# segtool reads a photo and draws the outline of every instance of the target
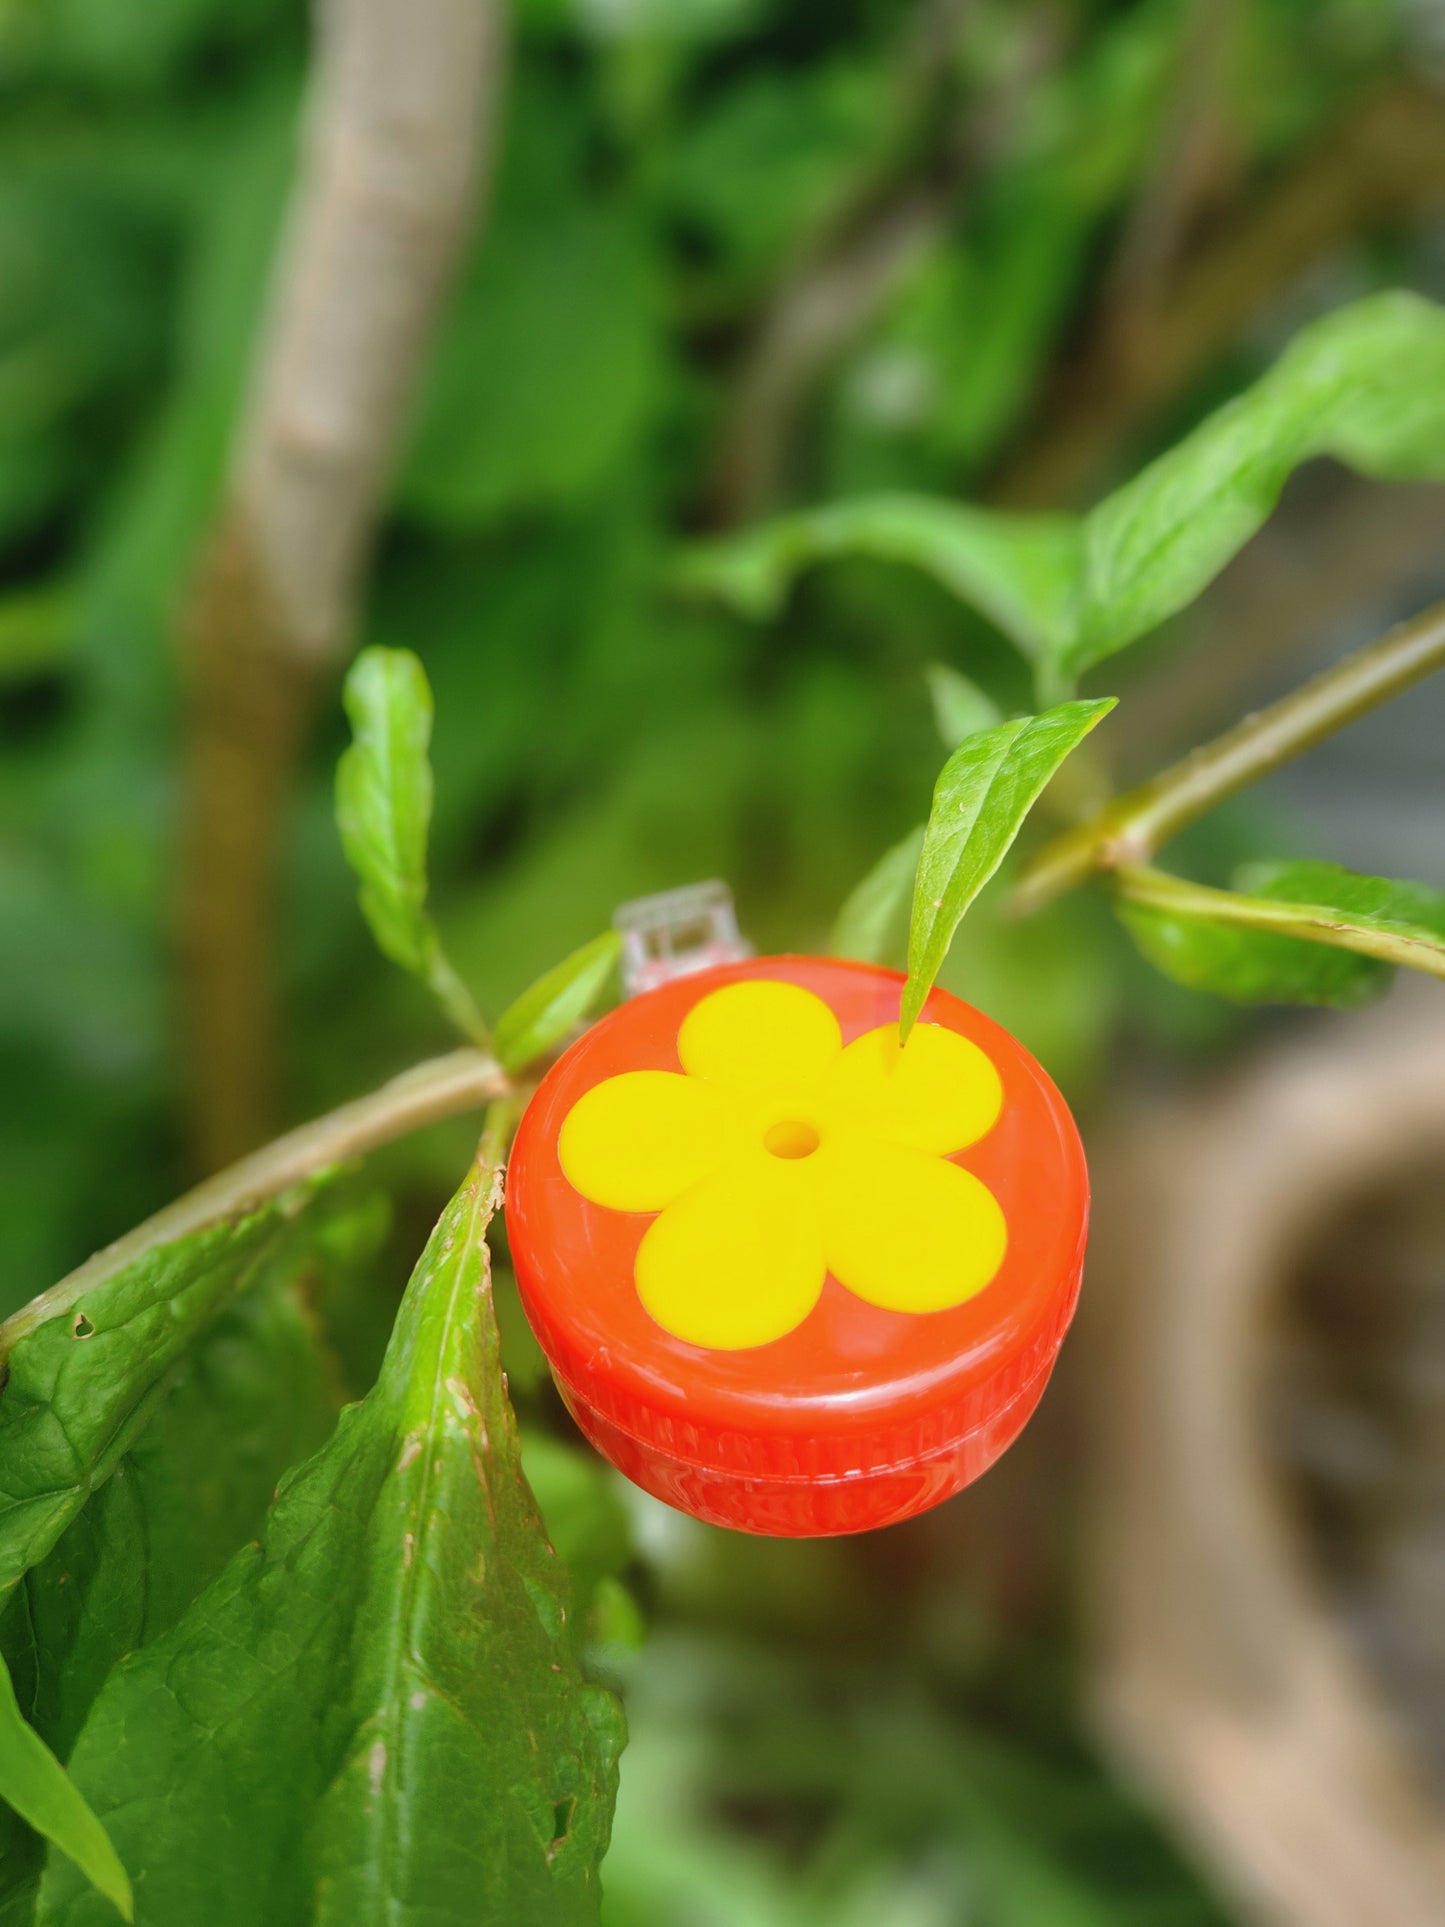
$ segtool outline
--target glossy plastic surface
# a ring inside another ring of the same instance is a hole
[[[902,978],[894,972],[834,960],[764,957],[684,978],[625,1003],[583,1036],[549,1073],[521,1121],[507,1182],[507,1224],[523,1304],[569,1406],[592,1441],[638,1484],[704,1519],[746,1530],[791,1535],[857,1531],[900,1520],[949,1496],[983,1471],[1020,1430],[1043,1388],[1075,1305],[1086,1234],[1088,1191],[1082,1150],[1069,1112],[1045,1072],[1005,1031],[958,999],[936,989],[922,1016],[973,1041],[991,1058],[1003,1083],[1003,1111],[985,1137],[950,1158],[986,1184],[1003,1210],[1009,1238],[1002,1265],[988,1286],[963,1304],[927,1313],[884,1311],[828,1278],[816,1306],[797,1328],[770,1342],[733,1350],[704,1348],[670,1335],[644,1309],[633,1274],[638,1247],[656,1215],[590,1204],[567,1180],[556,1155],[562,1123],[585,1092],[624,1071],[680,1069],[677,1033],[693,1005],[723,985],[759,978],[799,984],[823,999],[838,1016],[844,1044],[897,1017]]]

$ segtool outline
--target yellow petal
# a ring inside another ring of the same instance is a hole
[[[683,1021],[677,1045],[683,1067],[694,1076],[733,1090],[748,1092],[813,1080],[837,1060],[842,1047],[837,1017],[821,999],[796,984],[758,978],[727,986],[702,998]]]
[[[945,1309],[973,1297],[991,1282],[1003,1260],[1008,1237],[1003,1213],[989,1189],[964,1169],[910,1147],[860,1136],[834,1141],[809,1161],[817,1184],[828,1268],[843,1285],[869,1303],[895,1311],[921,1313]]]
[[[941,1025],[915,1024],[906,1046],[900,1048],[896,1025],[889,1024],[865,1033],[844,1049],[823,1086],[828,1101],[853,1114],[870,1133],[940,1155],[957,1151],[985,1136],[996,1121],[1002,1106],[1002,1083],[994,1064],[976,1044]]]
[[[641,1301],[654,1319],[677,1338],[712,1349],[739,1349],[767,1343],[794,1329],[816,1305],[825,1277],[822,1241],[808,1187],[795,1167],[757,1152],[735,1158],[666,1208],[644,1236],[636,1258],[635,1277]]]
[[[636,1071],[609,1078],[585,1093],[569,1111],[559,1132],[558,1153],[564,1173],[577,1190],[590,1201],[616,1210],[659,1211],[738,1148],[740,1125],[727,1096],[694,1079],[673,1072]]]

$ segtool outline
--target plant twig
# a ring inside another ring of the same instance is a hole
[[[427,1125],[514,1094],[514,1088],[496,1061],[475,1049],[462,1049],[416,1066],[372,1092],[298,1128],[216,1174],[96,1254],[62,1280],[45,1290],[0,1326],[0,1363],[25,1333],[56,1316],[150,1250],[241,1215],[329,1167],[355,1159]]]
[[[1121,866],[1115,874],[1117,895],[1129,902],[1171,913],[1269,931],[1284,936],[1348,950],[1381,961],[1445,979],[1445,941],[1425,935],[1414,935],[1405,930],[1376,929],[1352,922],[1344,913],[1332,907],[1259,898],[1197,884],[1148,867]]]
[[[424,349],[470,219],[493,132],[502,42],[502,0],[326,0],[317,7],[317,57],[301,162],[224,502],[182,630],[188,678],[187,771],[179,902],[189,1107],[198,1157],[208,1166],[223,1163],[265,1136],[275,1064],[274,899],[279,826],[316,692],[345,647],[354,599]]]
[[[1019,914],[1035,911],[1095,872],[1143,863],[1178,831],[1222,801],[1445,666],[1445,603],[1444,599],[1350,655],[1141,786],[1112,801],[1093,818],[1048,845],[1023,874],[1013,894],[1010,907]]]

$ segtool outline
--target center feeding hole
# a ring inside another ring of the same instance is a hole
[[[769,1126],[764,1135],[765,1148],[776,1157],[793,1160],[809,1157],[818,1148],[820,1141],[819,1133],[813,1125],[801,1120],[784,1120]]]

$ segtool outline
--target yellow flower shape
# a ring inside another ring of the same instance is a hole
[[[919,1023],[901,1049],[893,1023],[865,1033],[845,1048],[832,1008],[811,992],[785,981],[752,978],[712,992],[693,1006],[676,1040],[683,1073],[645,1070],[610,1077],[583,1094],[564,1119],[557,1149],[566,1178],[590,1202],[619,1211],[658,1213],[636,1253],[635,1281],[642,1302],[655,1321],[677,1338],[712,1349],[740,1349],[777,1340],[802,1323],[819,1299],[827,1273],[869,1304],[893,1311],[924,1314],[956,1305],[980,1292],[997,1273],[1008,1241],[1003,1213],[986,1185],[946,1157],[985,1136],[1000,1114],[1003,1090],[996,1067],[975,1044],[943,1026]]]

